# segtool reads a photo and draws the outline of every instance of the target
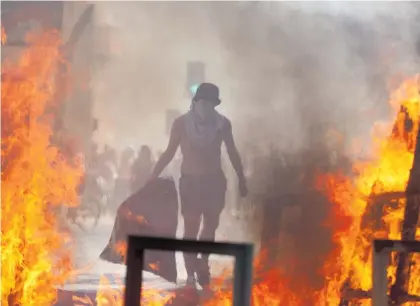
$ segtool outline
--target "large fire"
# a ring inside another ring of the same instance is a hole
[[[18,60],[2,64],[2,148],[2,208],[1,243],[2,277],[1,292],[3,305],[53,305],[56,298],[56,287],[67,280],[72,270],[71,253],[65,250],[66,236],[59,232],[51,207],[62,205],[78,205],[77,188],[83,171],[77,161],[65,159],[59,149],[51,144],[52,132],[51,110],[56,106],[54,77],[61,59],[59,50],[61,44],[58,33],[52,32],[29,38],[30,47],[24,50]],[[339,305],[340,298],[350,294],[350,289],[368,292],[371,288],[371,241],[373,237],[401,239],[400,229],[405,201],[401,196],[397,201],[381,200],[381,195],[387,193],[390,197],[401,194],[405,191],[413,160],[416,137],[419,127],[420,86],[417,77],[406,80],[392,95],[390,101],[396,112],[396,120],[386,130],[374,128],[371,160],[354,163],[355,174],[351,177],[338,173],[325,174],[318,178],[318,185],[329,197],[332,203],[331,216],[327,226],[334,230],[334,249],[325,263],[322,272],[326,281],[322,290],[296,290],[292,288],[279,263],[279,268],[263,273],[259,271],[264,264],[264,256],[259,256],[254,264],[257,277],[252,294],[252,306],[274,306]],[[98,306],[113,306],[122,305],[122,292],[112,289],[99,291],[96,302]],[[231,291],[216,285],[213,297],[204,304],[207,306],[231,305]],[[420,256],[416,255],[410,283],[410,293],[420,295]],[[145,296],[149,298],[149,305],[165,305],[172,298],[166,294],[160,299],[155,291],[146,291]],[[74,305],[88,305],[94,302],[75,298]],[[390,279],[395,278],[395,264],[387,268]],[[368,298],[357,305],[371,305]],[[411,128],[407,129],[407,117],[411,119]],[[6,42],[6,35],[2,29],[2,42]],[[103,277],[101,284],[106,286],[107,280]]]
[[[352,177],[339,173],[328,173],[319,176],[317,184],[320,190],[326,193],[333,205],[326,226],[334,231],[334,249],[325,263],[321,272],[325,278],[325,286],[320,290],[313,290],[304,284],[298,289],[292,288],[291,282],[285,277],[280,263],[278,268],[262,274],[253,286],[252,299],[252,306],[273,306],[340,305],[340,301],[358,298],[357,306],[367,306],[371,304],[369,297],[372,286],[372,238],[401,239],[401,227],[405,202],[404,194],[413,162],[417,133],[419,128],[420,90],[419,75],[405,81],[392,95],[390,101],[396,113],[395,121],[387,124],[377,123],[373,129],[371,155],[369,161],[355,162]],[[415,255],[410,279],[409,294],[420,295],[420,255]],[[230,291],[221,290],[216,292],[215,297],[205,306],[218,306],[231,305]],[[396,259],[394,255],[393,264],[388,267],[389,280],[395,281]],[[260,255],[255,264],[254,271],[258,273],[264,263]],[[416,236],[420,239],[420,228]],[[404,305],[414,306],[415,302]]]
[[[356,290],[370,291],[372,284],[371,264],[372,256],[371,244],[372,238],[401,239],[401,227],[405,202],[404,194],[413,162],[416,138],[419,127],[420,85],[418,76],[406,80],[392,95],[390,101],[396,112],[396,120],[386,129],[376,127],[373,132],[372,160],[365,162],[358,162],[353,166],[356,173],[353,179],[340,174],[329,174],[320,178],[320,185],[326,189],[334,206],[331,216],[331,223],[337,230],[334,241],[336,245],[336,250],[331,256],[330,261],[326,264],[324,273],[330,280],[326,289],[327,305],[338,305],[340,298],[340,289],[346,287]],[[420,295],[420,256],[416,255],[410,283],[410,294]],[[395,264],[388,267],[388,276],[392,281],[395,277]],[[360,305],[370,305],[369,300]],[[420,238],[419,229],[416,236]],[[389,198],[396,199],[391,202]],[[409,303],[405,305],[415,305]]]
[[[52,145],[54,112],[57,108],[55,79],[60,64],[63,60],[60,52],[62,44],[58,32],[53,31],[34,36],[27,36],[28,47],[24,49],[18,60],[2,63],[2,145],[1,149],[2,165],[2,192],[1,257],[2,269],[1,288],[2,304],[13,306],[21,305],[30,306],[53,305],[57,298],[57,286],[63,285],[73,274],[72,251],[65,245],[72,241],[72,237],[58,230],[60,220],[56,219],[56,208],[62,205],[78,205],[79,201],[77,191],[83,172],[83,166],[80,161],[63,155],[58,147]],[[96,300],[97,305],[122,305],[122,292],[110,289],[99,290]],[[173,294],[146,289],[144,296],[149,306],[165,305]],[[74,298],[74,305],[93,305],[89,299]],[[101,277],[101,288],[109,283],[106,278]],[[2,27],[2,44],[8,40]]]
[[[17,60],[12,62],[2,63],[1,113],[2,119],[1,160],[1,214],[1,300],[3,305],[52,305],[56,298],[55,286],[63,283],[69,276],[72,267],[70,253],[65,251],[66,236],[57,230],[57,223],[54,217],[53,208],[62,205],[78,205],[78,197],[76,190],[81,178],[82,172],[76,160],[71,161],[66,159],[57,147],[51,146],[52,130],[52,122],[51,113],[56,107],[54,99],[55,91],[54,77],[60,62],[60,41],[58,33],[52,32],[28,38],[29,48],[24,49]],[[2,29],[2,42],[6,42],[6,35]]]

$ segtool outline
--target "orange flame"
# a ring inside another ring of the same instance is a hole
[[[351,298],[351,294],[365,297],[357,302],[359,306],[370,306],[369,291],[372,287],[371,278],[371,238],[376,237],[395,239],[400,239],[400,228],[405,200],[400,200],[397,204],[383,209],[380,216],[374,212],[379,202],[373,198],[390,191],[400,195],[404,192],[413,161],[415,144],[419,123],[418,109],[420,100],[418,78],[413,78],[406,81],[392,96],[390,102],[398,113],[394,125],[375,125],[374,130],[372,152],[373,159],[368,162],[357,162],[354,167],[357,175],[354,179],[339,173],[335,173],[319,176],[318,186],[322,191],[326,190],[333,205],[329,222],[324,225],[335,230],[333,239],[336,247],[330,254],[321,272],[325,277],[325,284],[323,288],[316,290],[311,289],[305,282],[303,276],[301,284],[295,284],[287,278],[283,270],[290,267],[282,267],[280,262],[278,268],[267,271],[261,271],[265,262],[264,251],[259,255],[254,264],[254,270],[257,275],[252,290],[251,302],[253,306],[275,306],[338,305],[343,297]],[[203,304],[207,306],[224,306],[231,305],[232,291],[231,285],[226,283],[227,273],[212,283],[212,294]],[[420,294],[420,255],[415,258],[416,263],[411,277],[410,294]],[[405,123],[407,115],[413,120],[411,129],[407,130]],[[388,273],[391,278],[395,275],[395,265],[388,267]],[[347,282],[351,291],[346,287]],[[406,305],[415,306],[408,302]],[[366,219],[365,215],[372,216]]]
[[[335,237],[335,241],[337,248],[324,268],[324,272],[330,279],[326,291],[328,297],[326,301],[328,305],[337,305],[344,282],[348,282],[349,287],[353,289],[360,289],[368,292],[372,286],[371,262],[372,258],[371,244],[372,238],[401,239],[401,225],[403,218],[403,211],[405,204],[404,194],[413,162],[416,138],[419,126],[419,107],[420,100],[418,76],[407,80],[392,94],[390,103],[398,113],[392,129],[388,127],[388,134],[383,133],[380,129],[374,130],[372,151],[373,159],[368,162],[359,162],[355,164],[355,169],[358,174],[354,180],[339,174],[331,174],[320,178],[320,183],[328,192],[329,197],[335,205],[332,213],[331,220],[337,230]],[[410,290],[412,294],[420,295],[420,257],[416,256],[416,269],[411,276]],[[390,196],[401,197],[391,204],[385,199],[380,200],[380,194],[391,193]],[[388,268],[388,275],[392,280],[395,276],[395,264]],[[412,129],[407,128],[407,114],[411,121]],[[370,305],[369,300],[359,305]]]
[[[56,230],[56,220],[49,208],[64,203],[75,206],[78,202],[76,191],[82,172],[79,163],[69,164],[55,147],[50,145],[51,123],[46,113],[54,104],[54,78],[60,59],[60,40],[57,33],[47,33],[29,40],[30,47],[25,50],[18,61],[3,66],[2,91],[2,194],[1,256],[2,264],[2,302],[6,305],[52,305],[56,297],[54,286],[64,283],[71,271],[70,252],[64,250],[65,236]],[[333,173],[319,177],[319,187],[326,190],[333,204],[330,222],[326,225],[335,229],[334,243],[336,247],[325,264],[322,271],[326,278],[325,287],[318,291],[310,290],[296,290],[284,276],[281,267],[264,273],[258,271],[264,264],[264,254],[260,254],[255,263],[255,269],[259,274],[252,292],[252,302],[254,306],[275,306],[338,305],[346,282],[351,289],[371,290],[371,239],[375,237],[399,239],[405,199],[400,199],[391,205],[379,203],[378,198],[383,193],[401,194],[405,190],[414,155],[413,150],[419,125],[419,108],[420,98],[418,77],[404,81],[391,97],[390,102],[397,112],[397,117],[392,128],[385,126],[386,133],[376,125],[372,149],[372,161],[355,163],[356,177],[350,178],[341,174]],[[122,306],[123,289],[112,289],[107,278],[101,278],[101,285],[96,301],[99,306]],[[222,278],[213,284],[213,297],[206,301],[205,306],[218,306],[231,305],[231,291]],[[170,301],[174,294],[145,289],[144,294],[149,306],[164,305]],[[420,295],[420,256],[416,255],[410,285],[410,293]],[[78,298],[74,303],[94,304],[87,298]],[[394,278],[395,270],[395,265],[388,267],[389,278]],[[126,252],[126,244],[117,244],[117,250],[122,253]],[[407,131],[406,124],[407,115],[412,119],[412,128]],[[2,28],[2,44],[7,39]],[[359,305],[368,306],[370,301],[362,301]],[[136,217],[139,222],[146,222],[141,218]],[[380,223],[376,217],[381,214]],[[420,239],[420,229],[417,233]]]
[[[1,42],[3,46],[7,41],[7,37],[4,27],[1,27]]]
[[[359,300],[358,305],[365,306],[370,305],[369,294],[372,286],[371,279],[371,240],[375,237],[394,239],[401,239],[400,227],[403,217],[404,199],[398,201],[395,205],[384,208],[380,216],[374,211],[380,203],[372,197],[389,192],[394,192],[397,197],[404,194],[413,160],[416,137],[419,126],[419,108],[420,98],[418,76],[406,81],[391,97],[390,103],[398,113],[393,128],[388,125],[385,134],[383,127],[375,130],[372,149],[373,160],[366,162],[357,162],[355,165],[356,179],[351,178],[339,173],[335,173],[319,176],[318,185],[319,189],[327,193],[333,205],[329,222],[325,225],[335,230],[334,240],[336,247],[330,254],[324,265],[322,272],[326,279],[324,287],[320,290],[310,290],[310,287],[305,285],[299,288],[294,288],[291,282],[285,278],[280,267],[259,275],[253,287],[251,300],[253,306],[275,306],[338,305],[343,297],[351,298],[350,294],[364,296],[364,300]],[[214,296],[204,305],[209,306],[231,305],[231,288],[216,285]],[[410,294],[420,295],[420,256],[417,255],[411,277]],[[264,265],[264,257],[261,253],[255,263],[254,272]],[[389,277],[395,277],[395,264],[387,268]],[[405,123],[408,115],[412,120],[412,129],[407,129]],[[345,289],[347,283],[352,292]],[[366,214],[372,218],[366,220]],[[411,302],[405,305],[415,306]],[[420,229],[417,235],[420,239]]]
[[[106,277],[102,276],[100,279],[99,289],[96,298],[96,306],[123,306],[123,302],[124,290],[121,281],[118,281],[118,284],[121,289],[116,289],[112,288],[110,281]],[[171,301],[174,296],[174,293],[160,291],[158,290],[148,289],[142,291],[142,305],[153,306],[159,306],[170,305]],[[93,301],[87,297],[83,298],[73,297],[74,306],[81,306],[94,305]]]
[[[29,47],[23,50],[19,60],[2,65],[2,103],[1,107],[2,127],[1,154],[2,158],[1,187],[2,214],[1,227],[1,261],[2,267],[1,300],[3,305],[52,305],[56,298],[55,286],[64,283],[71,270],[70,252],[64,251],[65,235],[57,231],[57,224],[51,207],[66,203],[77,206],[78,200],[76,189],[82,174],[78,163],[71,165],[64,159],[58,148],[51,145],[50,140],[52,134],[50,117],[46,113],[55,106],[53,99],[55,89],[54,78],[60,59],[60,39],[57,33],[53,32],[28,38]],[[2,28],[2,42],[6,36]]]

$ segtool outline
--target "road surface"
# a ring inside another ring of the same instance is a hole
[[[89,296],[91,300],[95,299],[96,292],[110,289],[121,290],[123,286],[126,271],[126,267],[122,265],[110,263],[99,259],[99,255],[108,242],[113,226],[114,219],[109,216],[105,216],[100,221],[97,228],[91,233],[87,234],[75,228],[73,234],[76,244],[74,252],[76,269],[78,270],[76,277],[65,285],[59,288],[59,295],[56,306],[65,306],[76,305],[77,303],[72,302],[72,296]],[[230,218],[226,213],[222,215],[221,227],[217,235],[219,240],[240,242],[247,241],[247,234],[245,230],[245,224],[236,218]],[[143,271],[145,288],[164,290],[173,290],[185,284],[186,274],[182,254],[177,252],[178,285],[172,284],[153,274],[148,272]],[[213,277],[221,274],[226,275],[225,269],[233,268],[233,259],[226,256],[211,255],[211,268]],[[182,218],[180,218],[179,227],[176,235],[181,238],[183,231]],[[101,278],[106,278],[107,284],[100,283]]]

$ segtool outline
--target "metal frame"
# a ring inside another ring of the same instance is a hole
[[[420,241],[411,241],[389,240],[374,240],[373,245],[373,265],[372,282],[373,286],[372,295],[372,306],[381,306],[388,305],[388,298],[387,294],[388,288],[388,283],[386,267],[389,265],[389,255],[391,252],[408,253],[420,253]]]
[[[144,250],[178,251],[194,253],[201,253],[225,255],[235,256],[234,280],[233,301],[233,306],[250,306],[250,300],[252,285],[252,271],[253,245],[249,244],[240,244],[190,240],[181,240],[169,238],[146,237],[136,236],[129,236],[128,240],[126,285],[124,301],[124,306],[138,306],[141,302],[141,296],[144,261]]]

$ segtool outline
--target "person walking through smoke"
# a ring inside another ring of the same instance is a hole
[[[241,196],[246,196],[248,191],[240,157],[234,141],[231,124],[229,120],[217,112],[215,108],[221,103],[219,96],[219,89],[216,85],[209,83],[203,83],[199,87],[192,101],[190,110],[185,114],[177,118],[172,125],[169,143],[166,150],[159,159],[152,173],[150,180],[156,179],[174,157],[179,146],[182,154],[181,173],[179,186],[181,203],[181,210],[184,220],[184,238],[206,240],[214,240],[216,230],[219,224],[220,215],[225,205],[225,196],[227,184],[226,178],[222,170],[221,155],[221,146],[224,141],[231,162],[237,174],[239,181],[239,189]],[[197,281],[204,288],[208,287],[210,281],[209,254],[202,254],[200,259],[196,254],[184,253],[184,259],[188,277],[187,285],[195,286]],[[199,230],[202,218],[203,225],[200,237]]]

